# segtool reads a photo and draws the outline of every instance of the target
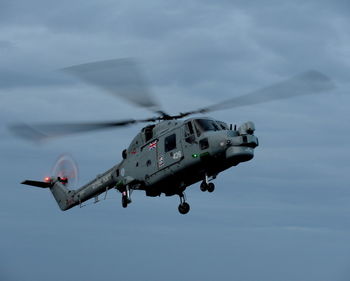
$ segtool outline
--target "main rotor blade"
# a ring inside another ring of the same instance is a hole
[[[263,103],[267,102],[312,94],[316,94],[331,90],[336,87],[329,77],[317,71],[308,71],[279,83],[257,90],[247,94],[243,95],[206,107],[200,109],[179,114],[178,117],[184,117],[192,114],[203,113],[232,108]]]
[[[82,64],[68,67],[61,70],[65,72],[74,75],[83,81],[98,87],[114,95],[116,95],[138,106],[147,108],[155,112],[160,111],[158,104],[151,95],[147,84],[138,65],[134,59],[128,58],[122,59],[115,59]]]
[[[32,126],[25,124],[18,124],[10,126],[9,129],[17,136],[28,140],[35,141],[42,141],[51,138],[87,132],[107,129],[126,126],[137,123],[149,122],[153,122],[157,120],[157,118],[148,118],[150,119],[138,120],[133,120],[133,119],[114,122],[102,122],[80,123],[64,123],[42,124],[32,125]]]

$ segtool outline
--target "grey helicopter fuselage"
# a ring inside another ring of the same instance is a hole
[[[253,122],[246,122],[237,129],[230,128],[226,123],[209,118],[192,118],[184,121],[180,120],[166,120],[154,125],[145,126],[133,140],[128,148],[122,152],[123,160],[118,164],[77,190],[68,190],[62,182],[54,179],[50,188],[61,209],[66,210],[82,203],[112,188],[116,188],[128,198],[132,190],[144,190],[147,196],[159,196],[163,193],[167,196],[177,195],[182,196],[185,188],[197,182],[215,178],[219,173],[242,162],[251,160],[254,155],[254,149],[258,144],[258,140],[254,133],[255,128]]]
[[[205,175],[214,177],[220,172],[241,162],[247,161],[253,158],[254,149],[257,144],[257,139],[253,134],[255,125],[251,122],[247,123],[249,134],[245,131],[241,136],[238,130],[230,130],[228,126],[223,122],[207,118],[194,118],[183,121],[171,120],[162,122],[158,124],[145,127],[134,139],[124,155],[126,158],[120,165],[118,169],[120,174],[128,175],[141,183],[139,189],[144,189],[147,196],[158,196],[162,193],[168,196],[178,194],[183,191],[187,186],[204,179]]]

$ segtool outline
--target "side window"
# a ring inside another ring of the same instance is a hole
[[[201,140],[200,139],[199,143],[201,150],[207,149],[209,146],[208,138],[205,138]]]
[[[198,128],[198,126],[196,122],[194,122],[194,125],[197,136],[200,137],[201,133],[201,132]]]
[[[187,122],[185,125],[185,137],[187,137],[193,135],[194,133],[193,127],[191,122]]]
[[[153,127],[155,126],[147,126],[146,128],[145,126],[144,132],[145,138],[145,142],[147,142],[153,138]]]
[[[165,138],[164,145],[165,143],[165,153],[172,150],[176,148],[176,134],[173,134]]]
[[[187,122],[184,127],[185,131],[185,140],[187,143],[192,144],[195,142],[195,138],[193,126],[191,122]]]

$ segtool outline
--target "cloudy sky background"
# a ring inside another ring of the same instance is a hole
[[[0,160],[2,173],[0,216],[1,230],[0,253],[0,280],[8,281],[29,280],[107,280],[119,278],[125,280],[230,280],[307,281],[350,280],[350,267],[349,110],[349,89],[350,44],[349,5],[346,1],[147,1],[32,1],[0,1]],[[54,161],[61,153],[70,153],[79,164],[81,184],[121,161],[121,152],[142,126],[138,126],[59,139],[40,146],[17,139],[8,132],[7,126],[14,122],[114,120],[150,116],[148,112],[63,75],[55,70],[75,64],[121,57],[138,57],[155,95],[166,111],[172,113],[198,108],[278,82],[309,69],[316,69],[331,77],[338,87],[330,93],[212,113],[211,117],[238,124],[251,119],[255,122],[260,143],[254,159],[222,173],[216,181],[217,190],[211,194],[199,192],[198,184],[188,188],[187,196],[192,208],[188,215],[182,216],[177,212],[178,197],[146,198],[142,192],[133,194],[133,204],[125,210],[121,208],[119,193],[110,191],[106,202],[61,212],[49,192],[19,185],[24,178],[39,179],[49,174]]]

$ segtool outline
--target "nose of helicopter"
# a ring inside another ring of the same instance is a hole
[[[240,146],[231,146],[226,149],[226,159],[236,163],[245,162],[251,160],[254,156],[254,149],[250,147]]]
[[[256,136],[252,135],[237,135],[232,137],[231,138],[230,136],[228,141],[230,144],[226,150],[226,159],[235,163],[245,162],[251,160],[254,156],[254,148],[258,146],[258,140]]]

